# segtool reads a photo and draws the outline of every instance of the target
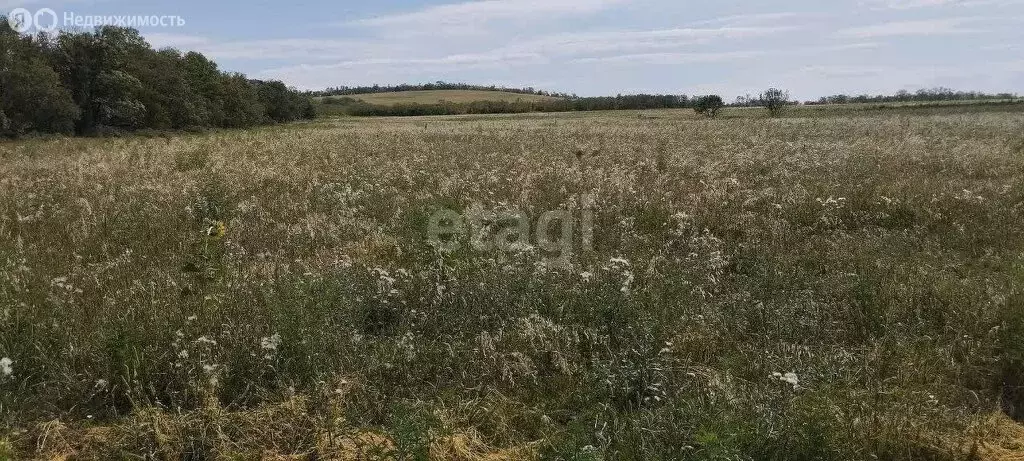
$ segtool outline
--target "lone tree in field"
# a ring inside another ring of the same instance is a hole
[[[718,113],[724,105],[723,99],[717,95],[705,95],[696,99],[694,106],[694,111],[709,118],[713,118],[717,116]]]
[[[760,104],[768,110],[771,116],[775,117],[779,115],[789,103],[790,96],[788,92],[775,88],[770,88],[760,95]]]

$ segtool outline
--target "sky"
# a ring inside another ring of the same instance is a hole
[[[48,7],[60,15],[171,15],[183,18],[184,26],[139,28],[152,46],[200,51],[218,62],[223,70],[241,72],[255,78],[277,79],[300,89],[442,81],[535,88],[587,96],[635,93],[696,94],[718,93],[729,99],[773,87],[787,89],[796,98],[807,100],[833,94],[876,94],[941,86],[962,90],[1024,93],[1024,0],[717,0],[713,2],[682,0],[413,0],[260,2],[236,0],[0,0],[0,13],[22,6],[30,11]]]

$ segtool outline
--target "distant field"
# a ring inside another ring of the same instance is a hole
[[[874,114],[883,115],[903,114],[932,115],[959,113],[1008,112],[1024,112],[1024,100],[1004,99],[998,100],[941,101],[833,104],[820,104],[794,105],[783,111],[782,117],[807,117]],[[332,98],[349,98],[356,99],[378,106],[390,106],[414,103],[425,105],[435,105],[442,102],[449,102],[462,104],[481,101],[499,101],[514,102],[518,100],[535,101],[557,101],[556,97],[493,91],[457,90],[434,90],[432,91],[414,91],[338,96]],[[726,107],[719,113],[719,118],[769,117],[762,107]],[[317,104],[317,110],[321,116],[352,115],[347,106],[338,104]],[[621,109],[625,111],[634,111],[640,109]],[[323,102],[325,97],[315,98]],[[693,110],[685,109],[688,113]]]
[[[936,101],[910,101],[853,103],[843,104],[810,104],[809,107],[836,106],[841,106],[865,108],[892,107],[925,106],[942,106],[981,105],[1001,104],[1019,102],[1024,101],[1020,98],[1014,99],[1006,98],[1008,99],[984,99]]]
[[[462,90],[432,90],[428,91],[415,91],[352,95],[348,96],[368,103],[382,105],[392,105],[404,103],[434,104],[443,101],[462,103],[481,101],[514,101],[519,100],[542,101],[558,99],[553,97],[536,95],[494,91]]]
[[[946,108],[981,107],[1019,107],[1024,103],[1023,99],[998,99],[994,100],[972,100],[950,101],[923,101],[889,102],[860,103],[838,104],[804,105],[800,107],[807,110],[829,110],[842,109],[848,111],[867,110],[909,109]]]

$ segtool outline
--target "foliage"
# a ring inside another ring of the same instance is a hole
[[[98,27],[94,32],[62,31],[55,35],[21,36],[10,29],[5,20],[0,17],[0,49],[10,50],[0,57],[0,88],[3,98],[0,104],[6,119],[2,135],[17,136],[34,132],[91,134],[144,129],[170,130],[216,127],[243,127],[269,123],[286,122],[316,116],[311,98],[285,86],[280,82],[265,82],[219,72],[215,64],[196,52],[184,54],[172,49],[153,50],[136,30],[109,26]]]
[[[541,112],[599,111],[610,110],[636,110],[682,108],[689,106],[689,99],[684,95],[620,95],[613,97],[592,97],[572,99],[503,101],[499,100],[479,101],[460,103],[444,102],[436,104],[421,104],[417,103],[386,105],[370,104],[350,98],[328,98],[323,101],[321,105],[344,106],[346,114],[360,116],[408,116],[486,114],[507,114]]]
[[[15,136],[35,131],[59,133],[67,133],[71,131],[79,115],[79,109],[73,104],[67,91],[61,87],[59,78],[49,66],[32,37],[21,37],[9,28],[4,18],[0,17],[0,50],[7,50],[0,54],[0,114],[0,136]]]
[[[66,90],[60,86],[58,75],[38,57],[33,57],[19,65],[9,67],[5,70],[0,70],[0,110],[6,114],[6,123],[0,123],[0,136],[16,136],[31,132],[70,133],[79,115],[79,108],[75,106]]]
[[[772,117],[780,115],[785,108],[790,103],[789,99],[790,97],[788,92],[777,88],[770,88],[760,95],[759,100],[759,104],[767,110]]]
[[[724,101],[719,95],[707,95],[706,96],[702,96],[696,99],[693,105],[696,113],[703,115],[709,118],[713,118],[717,116],[718,112],[724,107]]]
[[[433,83],[418,84],[378,85],[353,87],[343,86],[331,88],[321,91],[310,92],[311,96],[344,96],[351,95],[414,91],[455,90],[490,91],[510,93],[572,98],[577,97],[572,94],[552,92],[530,88],[511,88],[493,85],[475,85],[463,83],[455,83],[438,81]]]
[[[312,105],[311,99],[287,88],[282,82],[274,81],[270,82],[254,82],[259,101],[266,109],[266,114],[273,122],[285,122],[297,120],[306,117],[310,112]]]
[[[836,104],[869,103],[918,102],[957,101],[978,101],[1009,100],[1020,99],[1016,93],[1004,93],[992,94],[976,91],[957,91],[947,88],[939,87],[931,89],[920,89],[914,92],[902,90],[892,95],[856,95],[852,96],[843,94],[822,97],[818,100],[805,104]]]

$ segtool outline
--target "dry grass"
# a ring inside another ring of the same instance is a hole
[[[450,459],[958,459],[1012,459],[1019,454],[1020,425],[991,417],[997,411],[1021,415],[1024,378],[1024,115],[1010,112],[949,115],[697,120],[691,112],[663,112],[423,119],[346,119],[256,130],[161,138],[31,140],[0,144],[0,357],[12,360],[0,381],[0,458],[103,459],[148,456],[155,459],[351,458]],[[438,252],[425,239],[430,214],[443,207],[475,214],[519,208],[533,219],[554,209],[594,214],[593,246],[576,241],[568,265],[546,265],[547,250]]]
[[[58,419],[42,423],[15,436],[15,445],[31,447],[35,457],[51,461],[118,458],[128,453],[143,454],[158,459],[189,459],[199,456],[224,459],[307,460],[311,458],[332,461],[346,461],[403,457],[396,444],[389,436],[378,431],[351,429],[341,419],[331,422],[312,419],[306,399],[294,398],[277,405],[256,411],[230,412],[214,406],[179,416],[155,411],[146,411],[109,426],[81,425],[70,427]],[[535,459],[537,450],[531,445],[502,449],[488,446],[471,427],[465,432],[437,436],[429,443],[429,459],[443,461],[490,461]],[[314,427],[315,431],[296,437]]]

